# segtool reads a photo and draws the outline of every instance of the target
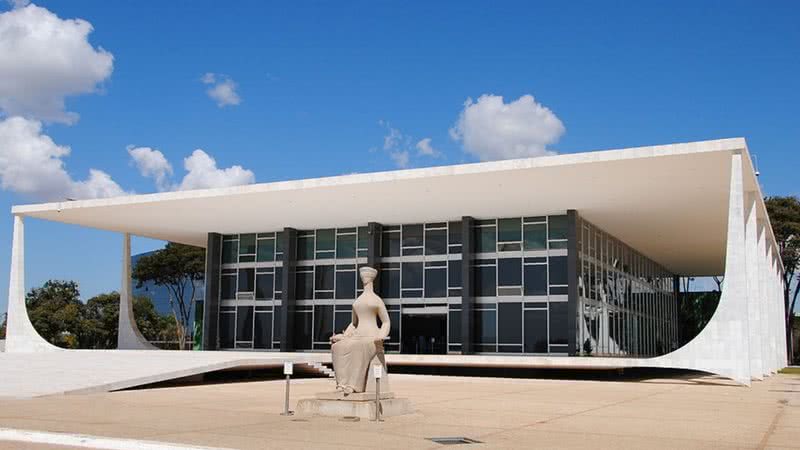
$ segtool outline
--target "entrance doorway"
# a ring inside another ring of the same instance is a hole
[[[445,314],[403,314],[402,319],[402,342],[401,353],[410,354],[447,354],[447,319]]]

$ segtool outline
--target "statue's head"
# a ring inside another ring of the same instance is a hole
[[[363,284],[365,285],[374,281],[377,275],[377,270],[371,267],[366,266],[359,268],[359,273]]]

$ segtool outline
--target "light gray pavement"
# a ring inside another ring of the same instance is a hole
[[[392,380],[394,393],[410,398],[416,410],[414,414],[389,419],[379,424],[367,421],[351,423],[316,416],[287,418],[279,415],[283,405],[284,385],[282,380],[175,387],[74,396],[56,396],[28,399],[0,399],[0,427],[7,428],[83,434],[195,445],[249,449],[278,448],[395,448],[404,450],[440,447],[425,439],[436,436],[465,436],[485,442],[476,448],[513,448],[672,449],[797,448],[800,441],[800,375],[776,375],[746,388],[715,377],[654,379],[641,381],[588,381],[449,377],[394,374]],[[333,387],[331,379],[300,379],[292,384],[292,403]],[[0,448],[20,448],[13,442],[0,442]]]

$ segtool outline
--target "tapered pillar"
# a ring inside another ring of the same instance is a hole
[[[8,299],[6,339],[5,351],[10,353],[54,351],[61,349],[52,345],[39,335],[33,326],[28,316],[25,299],[24,274],[24,228],[23,217],[15,214],[14,218]]]
[[[759,307],[761,303],[759,288],[758,263],[759,255],[758,251],[759,247],[758,243],[759,233],[757,219],[757,197],[755,192],[747,192],[745,196],[746,221],[745,226],[745,235],[747,282],[747,293],[750,363],[751,379],[759,380],[763,379],[760,319]]]
[[[770,327],[768,307],[769,305],[769,299],[767,281],[767,262],[769,257],[767,247],[767,229],[764,220],[758,220],[758,243],[757,254],[758,276],[758,315],[760,355],[762,376],[769,376],[772,372],[771,360],[769,357],[769,343]]]
[[[120,299],[118,327],[118,343],[117,348],[121,350],[157,350],[157,348],[148,342],[146,338],[142,335],[135,321],[135,317],[133,307],[133,302],[131,272],[131,258],[130,237],[130,233],[123,233],[121,283],[119,295]]]

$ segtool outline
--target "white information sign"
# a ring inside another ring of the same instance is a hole
[[[284,362],[284,375],[293,375],[293,362]]]

